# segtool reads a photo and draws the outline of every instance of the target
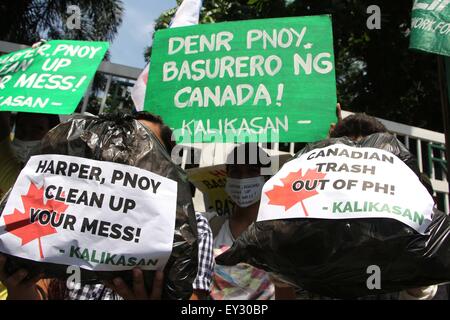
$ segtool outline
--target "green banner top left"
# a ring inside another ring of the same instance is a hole
[[[54,40],[44,43],[35,49],[31,48],[11,53],[0,57],[0,111],[7,111],[58,114],[70,114],[74,112],[87,89],[109,47],[109,42],[95,42],[64,40]]]

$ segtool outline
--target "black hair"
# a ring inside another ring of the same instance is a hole
[[[349,137],[365,137],[375,133],[381,133],[388,132],[387,128],[377,119],[371,116],[369,116],[363,113],[357,113],[344,119],[338,123],[334,129],[330,134],[330,138]]]
[[[171,154],[174,147],[175,147],[176,143],[173,141],[172,136],[173,133],[171,129],[166,125],[165,125],[163,120],[159,115],[155,115],[149,112],[145,111],[141,111],[139,112],[135,112],[133,115],[134,119],[139,120],[144,120],[160,125],[161,129],[161,136],[163,143],[169,154]]]
[[[134,119],[139,120],[144,120],[157,124],[163,125],[164,123],[162,119],[159,115],[155,115],[149,112],[145,111],[141,111],[139,112],[135,112],[133,115]]]

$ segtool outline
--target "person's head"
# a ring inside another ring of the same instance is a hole
[[[379,121],[375,118],[367,115],[363,113],[357,113],[340,121],[333,129],[330,134],[330,138],[347,137],[355,141],[375,133],[379,133],[388,132],[385,126]]]
[[[38,146],[42,138],[52,129],[60,123],[59,116],[55,115],[45,114],[23,113],[18,113],[13,124],[15,128],[14,139],[12,143],[12,147],[17,157],[22,163],[26,162],[31,151],[33,149]]]
[[[153,133],[163,145],[170,155],[175,145],[175,143],[172,138],[172,130],[166,125],[164,123],[161,117],[157,115],[152,114],[148,112],[143,111],[135,113],[134,118],[137,120]]]
[[[263,167],[270,167],[270,158],[266,152],[255,143],[247,143],[236,147],[228,156],[226,166],[227,177],[226,192],[239,208],[246,208],[259,203],[263,186],[269,177],[260,175]]]

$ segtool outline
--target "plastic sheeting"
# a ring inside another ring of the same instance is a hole
[[[400,291],[405,289],[426,286],[450,281],[450,218],[441,212],[435,211],[431,224],[423,236],[408,226],[394,219],[380,218],[362,218],[338,220],[314,219],[288,219],[257,222],[238,238],[231,249],[215,259],[221,265],[233,265],[243,262],[272,273],[274,277],[292,285],[326,297],[341,298],[354,298]],[[351,146],[379,148],[391,152],[403,161],[419,176],[419,172],[413,155],[393,136],[385,133],[372,135],[357,142],[344,138],[331,139],[307,145],[296,157],[313,150],[338,143]],[[380,289],[370,290],[371,276],[375,272],[368,267],[375,265],[380,268]],[[413,190],[410,197],[414,197]]]

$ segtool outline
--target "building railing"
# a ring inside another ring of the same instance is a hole
[[[387,128],[391,132],[396,135],[417,158],[420,171],[427,174],[431,180],[440,209],[449,214],[449,194],[448,173],[445,168],[446,161],[449,161],[445,157],[445,139],[444,134],[383,119],[379,119]],[[104,61],[97,72],[106,77],[106,85],[99,93],[101,102],[99,110],[100,114],[105,108],[112,83],[115,82],[123,85],[122,98],[126,92],[129,94],[130,89],[141,72],[141,69]],[[219,146],[204,144],[198,144],[194,146],[186,146],[187,151],[200,153],[200,165],[203,166],[220,164],[217,159],[224,159],[223,155],[218,154],[225,152],[226,148]],[[292,155],[296,152],[299,146],[297,143],[283,144],[283,149],[278,142],[267,145],[267,147],[275,151],[286,151]],[[3,41],[0,41],[0,53],[7,53],[27,48],[27,46]],[[82,112],[86,111],[92,91],[92,86],[90,86],[83,101]],[[182,166],[185,167],[188,159],[188,152],[184,152],[183,157]],[[343,111],[343,118],[352,113]],[[415,197],[412,193],[410,197]]]

